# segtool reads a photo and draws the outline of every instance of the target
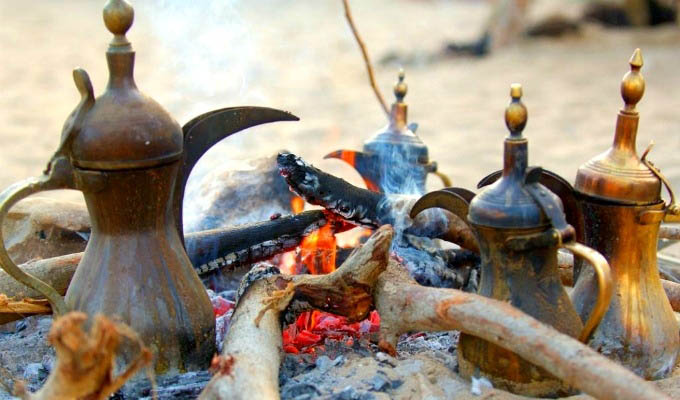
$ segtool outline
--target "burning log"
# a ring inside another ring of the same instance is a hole
[[[320,227],[330,223],[334,231],[341,231],[348,228],[343,223],[321,210],[313,210],[291,216],[281,217],[268,221],[234,227],[187,234],[185,238],[188,255],[199,275],[207,275],[221,269],[234,270],[272,257],[277,254],[294,249],[308,235]],[[77,253],[23,264],[21,268],[55,288],[59,294],[64,295],[82,257],[83,253]],[[0,324],[10,322],[29,314],[50,312],[42,306],[29,305],[21,300],[28,298],[42,298],[41,294],[26,287],[4,272],[0,271],[0,293],[15,301],[10,306],[17,312],[9,312],[10,308],[0,306]]]
[[[424,288],[413,281],[403,267],[391,261],[386,272],[379,277],[374,296],[376,307],[381,317],[380,347],[391,354],[395,354],[397,339],[403,333],[414,331],[439,331],[458,330],[479,337],[516,353],[527,360],[545,369],[560,379],[598,399],[631,399],[671,399],[654,386],[574,339],[555,330],[503,302],[453,289]]]
[[[103,316],[96,316],[91,330],[87,334],[82,328],[87,318],[84,313],[71,312],[55,320],[48,336],[48,341],[55,347],[57,358],[54,368],[41,389],[35,393],[28,393],[20,383],[15,389],[16,394],[23,400],[63,400],[82,399],[103,400],[108,398],[143,367],[151,365],[152,357],[151,351],[145,347],[136,333],[122,323],[115,323]],[[121,353],[120,347],[124,339],[135,345],[137,355],[120,375],[114,376],[114,371],[116,355]]]
[[[311,210],[295,215],[280,217],[267,221],[228,228],[217,229],[200,232],[190,233],[185,236],[186,249],[191,261],[200,276],[226,268],[232,270],[268,259],[278,254],[295,249],[305,237],[329,223],[335,233],[348,229],[342,222],[321,210]]]
[[[325,172],[307,163],[298,156],[288,153],[280,153],[277,159],[279,170],[292,191],[311,204],[321,206],[354,224],[374,229],[385,224],[400,225],[404,222],[409,233],[421,236],[436,237],[455,243],[469,250],[478,251],[476,240],[469,227],[462,221],[451,213],[441,210],[429,213],[412,221],[408,218],[408,212],[417,199],[416,197],[397,195],[388,195],[359,188],[339,178]]]
[[[389,226],[379,229],[362,247],[358,249],[335,271],[327,275],[295,275],[289,276],[269,273],[251,272],[247,278],[236,307],[229,331],[225,339],[222,355],[213,360],[217,371],[202,393],[199,399],[235,399],[258,398],[279,399],[278,374],[281,358],[282,336],[280,321],[281,313],[286,309],[294,298],[316,308],[347,317],[351,322],[363,319],[373,307],[372,291],[379,276],[386,269],[393,232]]]

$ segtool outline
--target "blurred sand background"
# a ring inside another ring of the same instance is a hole
[[[613,30],[587,24],[579,35],[558,39],[525,39],[481,59],[435,58],[448,40],[474,39],[481,31],[491,8],[486,1],[458,0],[352,0],[354,17],[375,64],[377,79],[389,103],[400,62],[378,63],[389,54],[408,55],[405,64],[410,120],[419,123],[418,135],[430,146],[430,158],[439,162],[440,170],[450,175],[455,185],[472,188],[479,179],[502,165],[502,141],[507,132],[502,118],[512,82],[522,82],[530,119],[524,134],[530,139],[530,163],[554,170],[572,182],[578,166],[611,144],[617,111],[622,105],[618,87],[634,48],[642,47],[647,90],[638,108],[642,112],[638,140],[640,153],[653,138],[657,144],[650,156],[680,191],[680,163],[675,155],[680,148],[680,28],[672,25],[656,28]],[[206,110],[233,105],[264,105],[288,110],[302,118],[300,122],[267,125],[239,133],[220,144],[202,162],[202,169],[247,158],[270,155],[284,148],[356,184],[362,184],[356,172],[338,160],[321,160],[326,153],[339,148],[355,149],[387,122],[368,84],[362,58],[344,18],[341,0],[203,0],[191,1],[135,0],[135,23],[128,35],[137,53],[136,76],[138,87],[164,105],[181,124]],[[79,99],[70,73],[78,65],[89,72],[97,94],[101,93],[108,79],[104,55],[110,36],[101,19],[102,0],[0,0],[0,122],[0,187],[40,173],[57,146],[62,124]],[[530,16],[535,21],[556,11],[576,15],[584,1],[541,0]],[[442,186],[435,176],[428,181],[430,190]]]

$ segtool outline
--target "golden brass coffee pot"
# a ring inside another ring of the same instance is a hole
[[[610,263],[613,274],[615,295],[601,323],[593,334],[590,346],[647,379],[658,379],[668,376],[676,363],[680,346],[677,321],[662,286],[657,267],[657,245],[659,228],[662,221],[678,222],[678,209],[670,186],[659,170],[646,159],[647,151],[641,159],[636,153],[636,139],[639,116],[636,105],[643,96],[645,85],[644,79],[640,72],[643,62],[640,50],[636,49],[630,60],[630,70],[623,78],[620,89],[625,105],[618,113],[614,140],[611,148],[580,167],[576,176],[575,189],[581,205],[585,228],[584,235],[586,244],[601,252]],[[586,270],[579,273],[574,289],[575,307],[583,318],[589,314],[588,306],[598,294],[592,271]],[[660,195],[662,182],[671,194],[671,203],[666,205]]]
[[[267,122],[298,119],[291,114],[267,108],[240,107],[217,110],[197,117],[182,128],[159,104],[138,90],[133,75],[135,53],[125,35],[133,23],[134,11],[124,0],[108,0],[103,13],[105,25],[114,35],[106,54],[110,75],[106,91],[95,99],[88,74],[82,69],[75,70],[73,76],[82,99],[64,125],[60,145],[43,175],[13,185],[0,194],[0,226],[9,209],[22,198],[40,191],[58,189],[76,189],[82,191],[92,220],[92,228],[89,242],[64,299],[53,288],[24,272],[11,261],[4,246],[0,246],[0,266],[19,281],[45,295],[57,316],[76,309],[91,315],[99,313],[118,317],[131,326],[154,351],[156,372],[173,372],[191,369],[205,369],[215,352],[215,319],[206,291],[188,259],[182,242],[181,213],[184,186],[193,166],[203,153],[219,140],[245,128]]]
[[[450,189],[429,193],[417,201],[411,212],[412,218],[425,208],[436,207],[446,208],[471,225],[478,242],[481,255],[481,274],[479,294],[507,302],[540,321],[549,325],[561,332],[586,342],[606,311],[611,297],[611,279],[607,262],[599,253],[575,241],[575,230],[567,223],[560,198],[538,182],[543,170],[537,167],[527,167],[528,155],[528,141],[521,135],[527,120],[527,111],[521,100],[522,86],[515,84],[510,87],[512,100],[504,115],[511,134],[505,139],[504,166],[500,179],[474,196],[469,204],[460,189]],[[459,371],[467,377],[479,374],[490,379],[494,386],[520,394],[535,396],[553,396],[569,392],[569,388],[545,370],[529,363],[510,351],[473,336],[461,334],[458,346]],[[584,325],[560,281],[557,265],[557,248],[564,248],[587,260],[593,265],[599,288],[598,297],[591,302],[591,313]]]

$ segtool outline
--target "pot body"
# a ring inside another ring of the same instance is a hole
[[[519,229],[498,229],[474,225],[481,253],[481,276],[479,294],[488,297],[507,302],[540,321],[552,326],[559,331],[577,338],[583,328],[583,324],[572,304],[560,280],[557,267],[557,247],[545,247],[523,252],[511,251],[505,247],[505,242],[509,237],[530,234],[544,231],[547,227]],[[458,356],[461,374],[467,377],[475,376],[479,373],[490,380],[494,387],[529,396],[548,397],[569,393],[569,387],[543,369],[526,361],[514,353],[479,338],[461,333],[458,348]]]
[[[663,217],[663,202],[651,205],[636,206],[600,201],[589,196],[581,195],[581,204],[585,221],[585,244],[599,251],[610,264],[614,286],[614,294],[605,316],[593,334],[589,345],[606,356],[625,366],[646,379],[660,379],[669,375],[677,360],[680,344],[677,321],[663,289],[657,267],[657,244],[659,227]],[[582,318],[586,317],[597,294],[597,281],[591,268],[586,268],[581,271],[573,292],[574,304]]]
[[[154,353],[156,373],[177,372],[208,367],[211,355],[215,354],[215,322],[210,301],[198,276],[192,267],[177,231],[172,204],[173,192],[180,162],[175,161],[157,167],[131,170],[95,171],[76,169],[77,186],[83,191],[92,223],[91,236],[82,259],[66,294],[66,303],[74,309],[93,315],[100,313],[109,316],[116,316],[133,328]]]

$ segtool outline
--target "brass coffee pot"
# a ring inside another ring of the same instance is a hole
[[[0,194],[0,226],[10,207],[23,198],[39,191],[59,189],[76,189],[83,192],[92,223],[90,240],[64,299],[52,287],[20,270],[9,257],[4,245],[0,246],[0,266],[19,281],[43,294],[50,302],[55,314],[60,315],[72,310],[118,317],[131,326],[154,352],[156,372],[174,372],[192,369],[205,369],[215,352],[215,320],[209,298],[183,247],[181,225],[181,213],[184,187],[193,166],[204,152],[219,140],[245,128],[272,121],[298,119],[291,114],[267,108],[240,107],[217,110],[197,117],[182,128],[159,104],[139,91],[133,78],[134,52],[125,34],[133,23],[134,11],[124,0],[108,0],[103,11],[105,25],[114,36],[106,53],[110,75],[106,91],[95,99],[88,73],[78,68],[72,74],[82,99],[64,125],[60,145],[42,176],[16,183]]]
[[[477,239],[481,255],[481,274],[479,294],[509,303],[540,321],[553,327],[559,331],[586,342],[606,311],[611,297],[611,279],[608,265],[604,257],[592,249],[576,242],[574,228],[567,223],[560,199],[539,182],[543,170],[537,167],[527,168],[528,154],[528,141],[521,135],[527,120],[527,111],[521,100],[522,88],[514,83],[511,87],[512,100],[505,113],[505,120],[511,134],[505,139],[503,172],[499,180],[485,188],[468,203],[463,190],[453,189],[431,192],[417,201],[411,212],[412,218],[426,208],[439,207],[451,211],[470,225]],[[458,345],[458,357],[461,374],[468,377],[480,374],[490,379],[494,386],[519,394],[543,397],[568,393],[570,388],[543,369],[529,363],[514,353],[479,338],[462,333]],[[561,282],[557,266],[557,248],[564,248],[587,260],[593,265],[599,288],[598,297],[588,304],[594,304],[589,317],[584,325]]]
[[[429,151],[427,145],[416,135],[417,123],[408,124],[407,117],[408,106],[404,101],[408,88],[404,80],[404,71],[400,69],[398,82],[394,85],[394,94],[396,98],[396,102],[392,104],[387,126],[380,130],[372,137],[365,141],[363,151],[347,150],[338,150],[328,154],[323,158],[336,158],[344,161],[354,168],[361,176],[369,190],[394,194],[420,194],[425,193],[426,180],[428,173],[433,173],[440,177],[446,187],[451,185],[449,178],[442,173],[437,171],[437,163],[429,161]]]
[[[639,117],[636,105],[644,94],[645,82],[640,72],[643,62],[640,50],[636,49],[630,60],[630,70],[623,78],[620,89],[625,105],[618,113],[614,140],[611,148],[578,168],[575,184],[575,189],[581,205],[585,229],[585,243],[601,252],[610,263],[613,273],[615,295],[601,323],[593,334],[590,346],[647,379],[658,379],[668,376],[676,363],[680,346],[677,321],[663,289],[657,267],[657,245],[659,228],[662,221],[678,223],[678,208],[669,184],[657,168],[646,159],[648,149],[640,159],[636,151],[636,139]],[[584,269],[579,275],[574,288],[575,306],[582,318],[589,314],[587,307],[598,294],[593,273]],[[666,205],[660,195],[662,182],[671,193],[671,203]]]

